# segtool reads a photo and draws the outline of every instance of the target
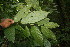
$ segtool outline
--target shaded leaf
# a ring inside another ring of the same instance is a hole
[[[41,33],[37,27],[36,26],[32,26],[31,29],[31,33],[33,37],[37,44],[38,43],[39,45],[43,45],[43,37]]]
[[[41,10],[41,7],[39,5],[39,1],[37,0],[25,0],[25,1],[29,7],[31,4],[31,8],[32,7],[37,10]]]
[[[24,8],[23,5],[25,3],[18,3],[17,6],[16,10],[20,10]]]
[[[51,47],[51,43],[47,40],[44,40],[44,46],[47,47]]]
[[[51,2],[53,2],[53,0],[48,0]]]
[[[49,29],[47,27],[41,26],[41,32],[42,32],[45,37],[46,35],[46,38],[50,38],[51,39],[56,40],[56,37],[54,33]]]
[[[26,37],[29,37],[30,35],[30,33],[28,27],[26,25],[25,30],[24,32],[23,32]]]
[[[17,25],[16,24],[15,29],[22,31],[20,30],[25,30],[19,25]]]
[[[8,40],[13,42],[14,44],[15,36],[15,29],[13,25],[12,27],[10,27],[4,30],[4,33]]]

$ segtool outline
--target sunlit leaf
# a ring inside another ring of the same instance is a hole
[[[29,8],[27,7],[25,7],[19,11],[14,18],[15,23],[16,22],[20,21],[21,18],[25,18],[27,16],[28,12],[30,12]]]
[[[49,13],[50,12],[42,11],[34,11],[30,13],[26,16],[28,17],[23,18],[21,21],[22,24],[34,23],[39,21],[45,18],[46,18]]]
[[[55,28],[60,26],[56,23],[52,22],[49,22],[46,24],[43,25],[46,26],[48,28]]]
[[[48,18],[46,18],[36,23],[40,26],[41,25],[47,24],[48,23],[50,19]]]

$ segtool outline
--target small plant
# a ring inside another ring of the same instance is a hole
[[[51,39],[57,41],[55,34],[50,30],[53,28],[59,27],[60,26],[56,23],[48,21],[51,19],[47,18],[47,17],[50,12],[43,11],[39,5],[39,1],[35,0],[25,0],[26,4],[22,3],[19,3],[16,8],[18,9],[15,9],[19,12],[15,15],[14,20],[15,21],[14,25],[13,25],[8,28],[4,30],[4,33],[6,37],[8,40],[8,41],[12,41],[14,43],[21,43],[18,45],[23,45],[21,44],[27,45],[24,47],[28,46],[26,47],[32,47],[39,46],[44,47],[42,46],[47,47],[51,47],[51,44],[49,40],[47,39]]]

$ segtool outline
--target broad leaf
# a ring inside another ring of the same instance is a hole
[[[50,19],[48,18],[46,18],[36,23],[40,26],[48,23]]]
[[[23,18],[21,21],[22,24],[29,24],[27,23],[31,24],[29,23],[34,23],[39,21],[45,18],[46,18],[49,13],[50,12],[42,11],[34,11],[30,13],[26,16],[28,17]]]
[[[41,26],[41,31],[46,38],[50,38],[51,39],[56,40],[56,37],[54,33],[49,29],[47,27]]]
[[[47,47],[51,47],[51,43],[47,40],[45,38],[44,42],[44,46]]]
[[[19,25],[17,25],[16,24],[15,29],[22,31],[20,30],[25,30]]]
[[[31,29],[31,33],[33,37],[37,44],[38,43],[39,45],[43,45],[43,37],[41,33],[37,27],[36,26],[32,26]]]
[[[16,22],[20,21],[21,18],[25,18],[27,16],[28,12],[30,12],[29,8],[27,7],[25,7],[19,11],[14,18],[15,23]]]
[[[56,23],[52,22],[49,22],[46,24],[43,25],[46,26],[48,28],[55,28],[60,26]]]
[[[10,27],[4,30],[4,33],[8,40],[13,42],[14,44],[15,36],[15,27],[13,26],[11,27]]]
[[[28,27],[26,25],[25,30],[24,32],[23,32],[26,37],[29,37],[30,35],[30,33]]]
[[[20,30],[25,37],[29,37],[30,35],[30,33],[28,27],[26,26],[24,30],[20,25],[17,25],[15,26],[17,30]]]

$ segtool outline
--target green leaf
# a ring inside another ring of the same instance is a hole
[[[36,26],[32,26],[31,29],[31,33],[33,37],[37,44],[38,43],[39,45],[43,45],[43,37],[40,31]]]
[[[44,40],[44,46],[47,47],[51,47],[51,43],[47,40]]]
[[[56,37],[54,33],[49,29],[47,27],[41,26],[41,31],[46,38],[50,38],[51,39],[56,40]]]
[[[26,37],[29,37],[30,35],[30,33],[28,27],[26,25],[25,30],[24,32],[23,32]]]
[[[46,18],[36,23],[40,26],[48,23],[50,19],[48,18]]]
[[[16,24],[15,29],[19,30],[22,37],[26,38],[26,33],[24,29],[19,25],[17,25]],[[16,32],[17,34],[19,33],[17,32]]]
[[[21,18],[25,18],[28,14],[28,12],[30,12],[29,8],[27,7],[25,7],[19,11],[14,18],[15,23],[16,22],[20,21]]]
[[[20,30],[25,30],[19,25],[17,25],[16,24],[15,29],[22,31]]]
[[[43,25],[46,26],[48,28],[55,28],[60,26],[56,23],[52,22],[49,22],[46,24]]]
[[[34,4],[38,1],[36,0],[26,0],[24,1],[28,4]]]
[[[30,33],[28,27],[26,26],[24,30],[20,25],[16,25],[15,28],[18,30],[20,30],[22,35],[26,37],[29,37],[30,35]]]
[[[34,23],[39,21],[45,18],[46,18],[49,13],[50,12],[42,11],[34,11],[30,13],[26,16],[28,17],[23,18],[21,21],[22,24],[29,24],[27,23],[31,24],[29,23]]]
[[[11,27],[10,27],[4,30],[4,33],[8,40],[13,42],[14,44],[15,36],[15,27],[13,26]]]
[[[48,0],[51,2],[53,2],[53,0]]]
[[[41,7],[39,5],[39,1],[37,0],[25,0],[26,4],[27,2],[27,6],[28,6],[32,5],[30,6],[37,10],[41,10]]]
[[[20,10],[24,8],[23,5],[25,3],[18,3],[17,6],[16,10]]]
[[[25,37],[29,37],[30,35],[30,33],[28,27],[26,26],[24,30],[20,25],[17,25],[15,26],[17,30],[20,30]]]

